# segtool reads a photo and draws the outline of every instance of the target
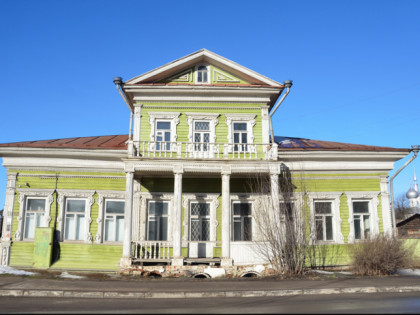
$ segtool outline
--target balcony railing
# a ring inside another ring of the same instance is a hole
[[[132,258],[136,260],[145,261],[154,261],[170,260],[171,258],[170,253],[170,249],[172,245],[170,242],[160,241],[137,241],[132,243]]]
[[[253,159],[276,160],[278,156],[277,148],[277,144],[262,144],[236,143],[184,142],[144,141],[138,141],[131,144],[134,147],[128,152],[133,152],[133,156],[152,158],[163,158],[206,159]]]

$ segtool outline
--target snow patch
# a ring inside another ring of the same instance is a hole
[[[409,276],[420,276],[420,269],[398,269],[397,272],[398,275]]]
[[[62,272],[58,277],[62,278],[77,279],[83,279],[87,277],[75,275],[72,275],[67,272]]]
[[[0,266],[0,274],[4,274],[21,275],[36,275],[37,273],[20,270],[12,268],[8,266]]]
[[[211,276],[211,278],[214,278],[221,277],[225,276],[225,269],[223,268],[206,268],[205,270],[204,268],[204,273],[205,273]]]

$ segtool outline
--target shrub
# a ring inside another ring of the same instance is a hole
[[[410,267],[412,263],[413,251],[411,248],[404,246],[403,242],[395,237],[379,235],[375,237],[364,241],[355,245],[350,253],[353,271],[357,274],[362,275],[368,275],[372,276],[377,275],[389,275],[395,273],[397,269]]]

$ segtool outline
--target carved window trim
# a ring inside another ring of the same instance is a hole
[[[19,215],[17,218],[18,223],[17,226],[17,230],[14,236],[15,241],[20,241],[24,240],[23,236],[25,225],[26,209],[27,199],[32,197],[34,198],[45,199],[46,203],[44,213],[44,221],[42,226],[47,227],[51,221],[50,212],[52,203],[54,199],[53,196],[54,190],[50,189],[18,189],[19,195],[18,199],[19,203]],[[32,238],[27,240],[33,240]]]
[[[254,152],[252,144],[254,144],[254,136],[253,127],[255,126],[256,122],[255,123],[256,114],[225,114],[226,119],[226,123],[228,126],[228,141],[229,147],[228,151],[229,153],[233,152],[233,143],[234,141],[233,136],[234,132],[233,128],[235,123],[237,122],[241,123],[245,122],[247,125],[247,142],[248,144],[247,148],[249,152]]]
[[[104,238],[105,230],[104,224],[105,224],[104,218],[105,216],[105,205],[107,200],[111,200],[124,201],[125,203],[125,193],[123,192],[115,192],[111,191],[109,192],[97,192],[98,196],[96,200],[97,203],[99,207],[98,213],[98,217],[96,221],[98,225],[98,230],[96,236],[95,234],[94,242],[95,244],[99,244],[104,243]],[[114,243],[116,242],[105,242],[106,243]],[[118,242],[116,243],[121,243],[122,242]]]
[[[380,220],[378,216],[378,209],[379,201],[378,196],[379,196],[378,192],[344,192],[347,197],[347,203],[349,211],[349,216],[348,220],[350,231],[348,237],[348,243],[354,243],[360,241],[355,239],[354,220],[353,206],[353,202],[361,201],[365,201],[369,202],[369,211],[371,226],[371,232],[370,237],[373,237],[379,233],[379,224]]]
[[[140,192],[140,228],[139,235],[140,241],[146,241],[148,232],[147,228],[148,212],[148,205],[150,201],[165,201],[169,203],[168,216],[168,238],[167,242],[173,242],[173,226],[172,222],[173,218],[174,199],[174,195],[170,193],[158,193]]]
[[[342,220],[340,214],[340,206],[341,208],[340,198],[343,193],[341,192],[309,193],[311,192],[307,193],[308,197],[308,204],[310,209],[310,213],[311,223],[310,221],[311,228],[310,239],[313,244],[344,244],[344,238],[341,231],[341,226]],[[333,240],[329,241],[316,241],[315,207],[315,202],[331,202],[332,206],[333,226]]]
[[[176,126],[179,124],[179,117],[181,113],[179,112],[148,112],[149,118],[149,122],[151,126],[150,139],[150,141],[155,142],[156,140],[156,122],[159,121],[169,121],[171,124],[171,142],[176,142],[177,138]]]
[[[268,195],[253,194],[243,193],[238,194],[230,194],[230,215],[231,229],[229,237],[230,243],[237,244],[255,244],[256,240],[258,240],[260,236],[258,232],[257,222],[255,218],[256,212],[260,202],[264,202],[264,199],[265,198],[269,198],[265,200],[266,201],[272,198]],[[234,229],[233,226],[233,216],[234,218],[233,209],[233,203],[247,203],[251,204],[251,224],[252,232],[251,241],[234,241],[233,238]]]
[[[189,242],[190,228],[190,207],[191,203],[203,202],[204,203],[210,203],[210,242],[216,242],[217,238],[217,226],[220,224],[217,220],[217,208],[219,207],[219,203],[218,199],[220,196],[220,194],[214,193],[208,193],[210,194],[202,193],[190,194],[186,193],[188,194],[183,194],[183,199],[184,219],[182,223],[184,229],[182,239],[182,246],[187,247]]]
[[[58,190],[58,196],[59,212],[57,220],[57,229],[59,232],[59,237],[60,241],[73,242],[79,242],[81,241],[64,240],[64,226],[65,216],[64,218],[66,201],[68,199],[82,199],[86,200],[85,217],[85,230],[84,243],[92,243],[93,238],[90,232],[90,226],[92,221],[91,214],[91,208],[94,203],[94,197],[95,191],[81,190]]]

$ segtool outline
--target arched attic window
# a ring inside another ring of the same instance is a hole
[[[208,70],[207,66],[201,65],[197,67],[197,73],[196,82],[199,83],[208,83],[209,73],[208,75]]]

